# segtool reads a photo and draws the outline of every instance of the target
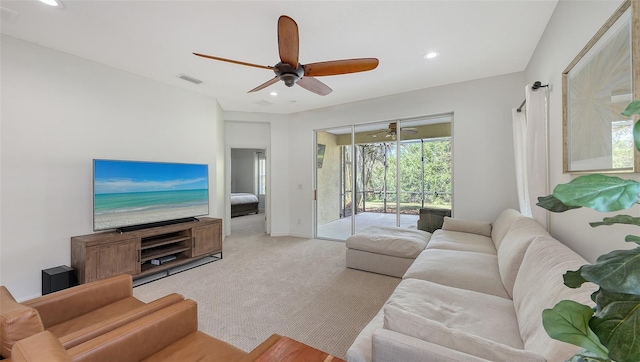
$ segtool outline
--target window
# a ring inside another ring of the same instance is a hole
[[[266,160],[262,152],[257,152],[257,170],[258,168],[257,177],[257,195],[266,195]]]

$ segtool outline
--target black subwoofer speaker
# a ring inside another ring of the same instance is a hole
[[[66,266],[59,266],[52,268],[42,270],[42,295],[65,289],[74,286],[78,285],[75,271],[73,268]]]

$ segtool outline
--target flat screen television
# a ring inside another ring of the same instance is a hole
[[[209,215],[208,176],[208,165],[203,164],[172,163],[93,159],[93,231],[112,229],[130,230],[176,222],[193,220],[198,216]]]

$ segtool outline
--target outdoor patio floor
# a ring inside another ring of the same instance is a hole
[[[351,234],[351,215],[322,225],[319,225],[317,229],[317,238],[323,239],[342,240],[346,240]],[[385,213],[363,212],[355,215],[355,229],[356,233],[369,226],[375,225],[378,226],[396,226],[396,213]],[[400,227],[412,228],[416,228],[419,215],[415,214],[400,214]]]

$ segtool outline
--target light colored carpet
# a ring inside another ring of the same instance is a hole
[[[246,351],[250,351],[273,333],[285,335],[341,358],[345,358],[346,352],[357,335],[379,310],[398,284],[401,279],[345,268],[345,246],[343,242],[289,237],[270,237],[264,233],[263,214],[232,218],[232,235],[225,240],[223,246],[223,259],[134,288],[134,295],[144,301],[150,301],[172,292],[179,293],[198,302],[199,330],[230,343]]]

